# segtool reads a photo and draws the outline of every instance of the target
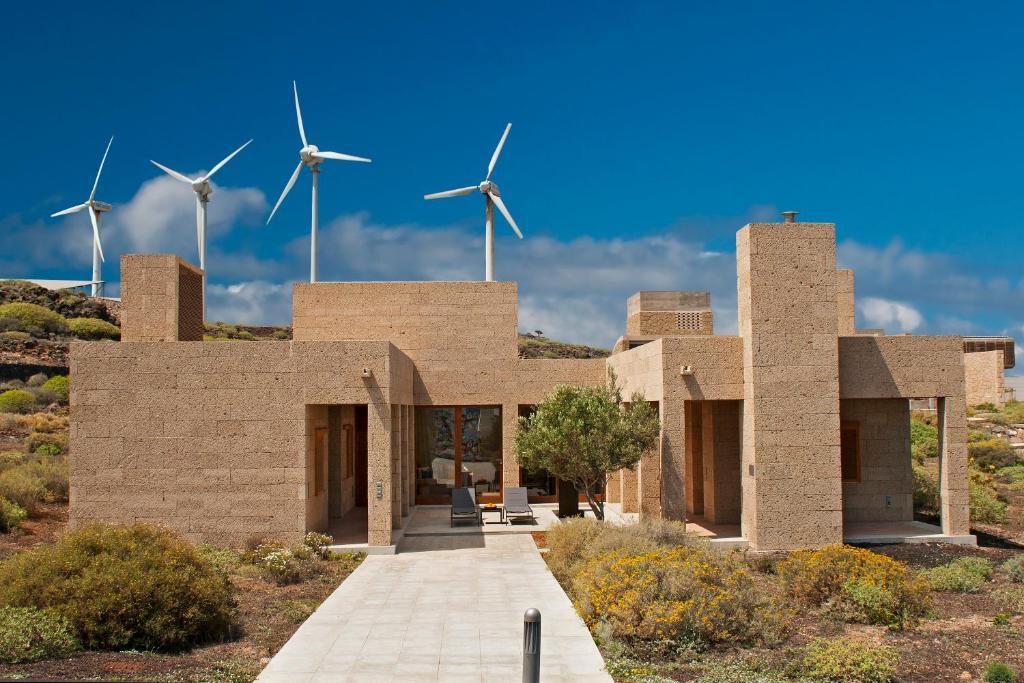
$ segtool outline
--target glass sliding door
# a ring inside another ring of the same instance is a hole
[[[501,502],[502,462],[501,415],[500,406],[443,407],[422,406],[415,409],[416,504],[450,504],[451,489],[459,487],[472,487],[477,491],[477,501]]]

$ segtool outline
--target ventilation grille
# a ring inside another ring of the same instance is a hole
[[[690,330],[699,330],[701,327],[701,317],[700,312],[695,311],[676,312],[677,328],[679,329]]]

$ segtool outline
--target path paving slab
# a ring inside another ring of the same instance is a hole
[[[604,662],[588,630],[547,568],[529,534],[463,534],[404,538],[396,555],[371,555],[338,587],[282,648],[257,679],[261,683],[310,683],[354,681],[454,681],[516,681],[521,679],[523,612],[533,606],[542,612],[542,683],[607,683],[613,680],[604,670]]]

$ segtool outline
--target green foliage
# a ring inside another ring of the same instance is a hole
[[[805,648],[800,664],[801,672],[812,681],[843,683],[854,681],[861,683],[888,683],[898,680],[899,655],[895,648],[887,646],[873,646],[846,638],[816,638]]]
[[[47,497],[46,487],[43,480],[25,465],[7,469],[0,473],[0,497],[16,503],[27,511],[31,515],[36,513],[40,505]]]
[[[75,293],[65,290],[51,291],[29,282],[8,280],[0,282],[0,303],[21,302],[35,304],[53,311],[65,317],[77,317],[100,318],[106,320],[112,320],[109,312],[104,304],[81,293]]]
[[[82,644],[89,649],[132,649],[174,651],[225,637],[232,619],[233,607],[228,581],[189,542],[170,530],[143,524],[127,526],[95,524],[70,532],[54,545],[21,552],[0,563],[0,605],[51,609],[69,620]]]
[[[993,626],[1004,626],[1009,625],[1010,621],[1010,615],[1004,612],[1001,612],[996,614],[993,618]]]
[[[283,329],[276,329],[272,335],[275,340],[291,340],[291,334],[289,330]]]
[[[1007,503],[999,499],[994,487],[986,478],[977,476],[974,472],[968,482],[970,518],[972,522],[993,523],[1000,523],[1005,521],[1007,512]]]
[[[34,431],[27,436],[24,442],[25,449],[31,453],[35,453],[43,446],[52,446],[56,449],[56,453],[47,451],[46,455],[54,455],[67,452],[68,446],[68,436],[66,433],[52,432],[44,432]]]
[[[918,464],[924,464],[925,458],[938,457],[938,433],[936,427],[915,416],[911,420],[910,426],[911,438],[911,452],[914,459]]]
[[[979,469],[999,468],[1011,466],[1017,463],[1016,453],[1007,440],[1000,438],[992,438],[968,444],[968,453],[969,457]]]
[[[322,558],[326,558],[329,553],[328,547],[333,544],[334,540],[330,535],[310,531],[306,534],[303,540],[303,545],[316,555]]]
[[[5,451],[0,453],[0,472],[11,468],[21,464],[26,461],[27,455],[20,451]]]
[[[47,380],[47,375],[44,373],[37,373],[30,376],[26,382],[26,385],[30,387],[39,387],[43,385]]]
[[[1024,553],[1020,553],[1010,558],[1003,563],[1001,567],[1009,576],[1012,581],[1019,583],[1024,583]]]
[[[18,330],[7,330],[0,333],[0,338],[21,342],[30,340],[32,337],[29,333]]]
[[[242,560],[259,568],[265,579],[279,585],[289,585],[303,582],[323,574],[323,568],[317,555],[305,545],[290,549],[278,541],[271,540],[260,543],[254,550],[243,553]]]
[[[4,319],[16,321],[17,327],[7,329],[19,329],[37,336],[42,336],[49,333],[58,334],[67,333],[67,322],[63,316],[45,307],[30,303],[18,302],[0,305],[0,319]]]
[[[35,404],[36,399],[34,394],[24,389],[11,389],[0,394],[0,413],[29,413]]]
[[[990,562],[982,558],[972,557],[962,557],[940,566],[920,571],[931,590],[946,592],[977,593],[992,577],[992,566]]]
[[[848,620],[884,625],[894,629],[902,629],[914,623],[927,611],[927,585],[906,564],[864,549],[838,545],[832,545],[819,550],[801,550],[793,552],[777,567],[787,592],[796,600],[808,606],[826,605],[838,615]]]
[[[26,608],[0,607],[0,663],[10,664],[65,657],[78,650],[80,646],[67,620],[55,613],[30,607]]]
[[[41,482],[45,490],[43,498],[46,502],[67,502],[69,497],[69,471],[66,457],[52,457],[41,455],[37,452],[35,457],[30,458],[21,466],[28,474]]]
[[[983,673],[982,678],[985,683],[1015,683],[1017,680],[1017,672],[1009,666],[1000,662],[991,662],[986,667]]]
[[[915,511],[938,512],[941,504],[940,493],[938,482],[924,466],[913,464],[913,503]]]
[[[27,513],[25,509],[16,503],[9,500],[0,495],[0,533],[8,533],[15,530],[20,527],[21,522],[27,518]]]
[[[42,386],[43,389],[51,392],[58,397],[61,403],[65,404],[68,402],[70,393],[69,378],[64,375],[57,375],[48,379]]]
[[[71,335],[83,340],[120,340],[121,331],[118,326],[104,320],[93,318],[72,318],[67,321],[68,331]]]
[[[572,483],[586,497],[597,518],[603,518],[603,510],[595,498],[601,484],[611,472],[635,466],[643,455],[656,445],[660,429],[657,411],[638,394],[634,394],[628,407],[623,405],[621,393],[612,375],[607,386],[597,387],[560,386],[539,404],[532,415],[519,418],[519,429],[514,440],[519,464],[528,471],[546,470],[553,476]]]

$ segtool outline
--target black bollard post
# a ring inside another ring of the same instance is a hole
[[[524,615],[523,667],[522,683],[539,683],[540,679],[541,647],[541,612],[535,608],[529,608]]]

